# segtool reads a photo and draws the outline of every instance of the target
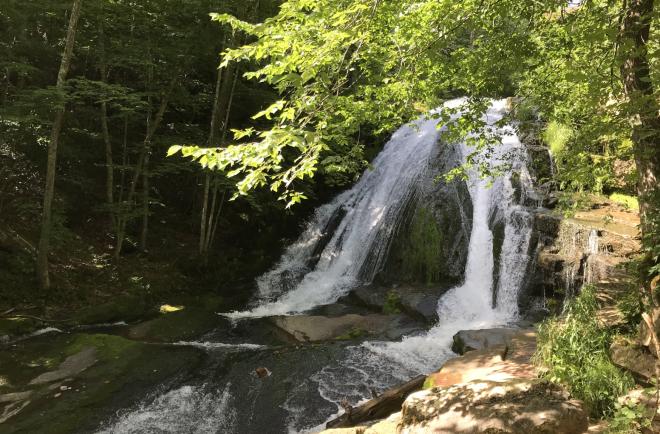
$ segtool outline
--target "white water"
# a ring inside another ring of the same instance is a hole
[[[289,432],[315,432],[323,428],[320,420],[310,420],[310,391],[315,391],[331,407],[336,405],[336,414],[340,412],[339,402],[346,400],[353,405],[370,397],[371,391],[378,392],[418,374],[433,371],[454,354],[449,350],[453,335],[460,330],[485,328],[515,322],[518,316],[517,300],[527,266],[531,223],[530,215],[516,202],[510,174],[518,173],[524,196],[529,178],[521,145],[511,128],[493,128],[503,139],[488,162],[496,167],[506,159],[512,166],[505,175],[493,181],[482,180],[475,171],[469,172],[468,186],[473,205],[472,225],[464,282],[451,289],[439,300],[437,308],[439,321],[432,329],[421,335],[406,337],[398,342],[366,342],[361,345],[347,348],[340,360],[335,360],[312,375],[300,379],[287,393],[287,401],[281,406],[288,414]],[[319,209],[298,241],[288,249],[277,266],[259,280],[261,300],[253,310],[227,315],[235,319],[300,312],[332,302],[349,291],[361,281],[372,278],[386,254],[390,235],[396,226],[406,202],[413,193],[416,180],[424,174],[439,134],[435,121],[419,121],[416,128],[402,127],[374,162],[374,170],[366,172],[355,187]],[[236,390],[233,398],[228,384],[223,390],[211,393],[201,386],[185,386],[159,396],[137,409],[124,414],[103,433],[174,432],[233,432],[237,430],[235,409],[246,390]],[[333,216],[343,205],[346,212],[313,271],[307,263]],[[504,239],[499,259],[499,273],[495,273],[492,222],[504,224]],[[495,101],[485,117],[490,125],[501,119],[505,112],[505,101]],[[232,349],[221,343],[180,342],[209,349]],[[256,346],[239,344],[236,350],[259,350]],[[463,145],[462,158],[472,151]],[[449,103],[454,106],[462,104],[459,100]]]
[[[144,404],[135,410],[124,413],[109,426],[101,429],[97,434],[133,434],[156,433],[191,433],[199,434],[232,432],[236,424],[236,414],[233,408],[235,404],[230,393],[231,384],[227,384],[224,389],[213,392],[204,391],[201,386],[184,386],[161,395],[148,404]]]
[[[365,384],[374,389],[384,389],[396,382],[406,380],[420,373],[427,373],[439,368],[443,362],[454,355],[450,348],[453,336],[457,331],[492,327],[513,323],[518,317],[517,297],[523,282],[529,256],[528,252],[532,226],[531,217],[522,207],[515,203],[514,192],[510,179],[511,172],[518,173],[522,183],[529,179],[520,142],[511,127],[492,129],[502,137],[502,144],[498,146],[489,162],[493,167],[498,166],[506,159],[512,159],[508,173],[494,181],[492,187],[474,171],[469,171],[468,185],[473,205],[472,227],[464,282],[446,293],[439,301],[437,308],[439,322],[425,334],[407,337],[399,342],[368,342],[350,349],[350,355],[335,366],[329,366],[310,379],[318,384],[319,394],[335,404],[345,399],[354,404],[369,398],[364,392]],[[492,219],[504,224],[504,239],[500,256],[496,303],[493,303],[494,268],[493,235],[489,224]],[[305,424],[305,420],[292,412],[289,423],[290,432],[313,432],[322,428],[323,424],[313,427]],[[485,116],[490,126],[500,120],[506,111],[505,101],[495,101]],[[464,159],[471,150],[463,146]],[[293,397],[286,404],[295,408],[290,402],[297,398]]]
[[[180,341],[172,344],[172,345],[183,346],[189,346],[198,348],[209,351],[211,350],[240,351],[251,350],[256,351],[261,350],[268,349],[268,346],[255,344],[245,343],[233,344],[217,342],[203,341],[205,342],[191,341]]]
[[[290,314],[302,312],[318,306],[332,303],[362,282],[369,282],[381,267],[389,248],[389,243],[406,205],[414,192],[416,181],[426,172],[431,155],[438,140],[437,120],[418,120],[414,124],[404,126],[396,132],[373,163],[373,168],[366,171],[354,187],[338,196],[330,203],[319,208],[298,240],[288,248],[277,265],[258,280],[260,303],[252,310],[225,314],[232,319]],[[308,270],[308,261],[335,213],[342,212],[342,207],[345,214],[328,243],[322,251],[314,270]]]

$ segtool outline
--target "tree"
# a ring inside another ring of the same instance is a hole
[[[69,21],[65,44],[57,79],[56,88],[60,101],[55,113],[48,149],[46,180],[44,195],[40,238],[38,247],[37,266],[37,275],[41,288],[45,290],[50,289],[49,266],[48,256],[50,251],[50,241],[52,224],[51,219],[57,161],[57,150],[64,119],[65,110],[63,93],[66,79],[70,66],[75,42],[76,30],[82,7],[82,0],[74,0]]]
[[[628,101],[627,111],[632,127],[632,140],[634,144],[634,152],[638,175],[637,190],[640,204],[641,228],[645,243],[651,248],[660,249],[660,230],[658,226],[660,211],[660,183],[658,177],[660,166],[660,107],[657,100],[651,75],[648,54],[654,8],[654,0],[627,0],[624,4],[621,32],[621,75],[624,91]],[[656,265],[660,262],[660,258],[656,256],[655,261]],[[655,253],[660,257],[660,251]]]

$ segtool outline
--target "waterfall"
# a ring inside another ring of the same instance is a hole
[[[270,271],[257,280],[259,300],[252,310],[225,314],[230,318],[258,317],[299,313],[321,305],[333,303],[361,283],[370,282],[382,266],[388,252],[391,238],[399,223],[406,205],[414,194],[417,181],[428,171],[430,159],[438,140],[437,120],[424,118],[404,126],[397,131],[358,182],[349,190],[339,195],[330,203],[319,208],[297,241],[288,247],[277,265]]]
[[[347,399],[354,405],[368,398],[364,391],[366,383],[372,389],[382,390],[397,382],[401,382],[421,373],[428,373],[440,367],[443,362],[454,355],[450,349],[453,335],[463,329],[477,329],[512,324],[518,319],[517,301],[527,267],[532,226],[532,216],[517,201],[511,178],[512,173],[520,175],[521,182],[527,182],[527,157],[517,136],[511,127],[499,127],[495,125],[506,114],[506,101],[494,101],[485,115],[489,127],[503,139],[487,161],[493,168],[506,161],[510,166],[505,174],[492,182],[483,178],[474,169],[468,172],[468,186],[473,205],[472,228],[464,280],[462,284],[451,289],[439,300],[437,307],[439,322],[425,334],[405,337],[399,342],[369,341],[349,349],[347,358],[325,368],[310,379],[318,385],[319,395],[337,404],[341,399]],[[498,281],[493,281],[495,262],[491,225],[494,220],[504,225],[504,238],[500,255]],[[293,411],[290,421],[290,432],[314,432],[324,425],[310,427]],[[472,150],[463,144],[462,151],[464,160]],[[497,298],[493,304],[493,285],[497,285]],[[294,395],[288,401],[296,401]],[[532,185],[522,185],[523,189]]]
[[[333,411],[338,414],[344,401],[354,405],[369,398],[374,390],[379,392],[419,374],[433,372],[454,354],[450,349],[453,335],[460,330],[486,328],[514,323],[518,318],[518,296],[528,264],[532,219],[523,204],[531,191],[526,154],[512,128],[498,126],[506,111],[506,102],[494,100],[484,117],[489,128],[501,138],[501,143],[482,157],[493,169],[507,163],[502,176],[492,179],[482,179],[476,170],[468,170],[467,184],[472,204],[470,238],[463,282],[445,293],[437,304],[438,322],[431,330],[404,337],[398,341],[368,341],[354,345],[336,342],[271,351],[257,344],[215,342],[212,334],[197,342],[180,342],[174,345],[196,346],[208,351],[215,364],[194,384],[161,390],[138,406],[123,412],[102,427],[100,433],[185,432],[281,432],[286,428],[293,433],[320,431]],[[258,299],[251,310],[226,315],[233,319],[297,313],[336,301],[360,283],[369,282],[383,265],[392,235],[396,229],[421,177],[430,175],[428,171],[434,148],[443,137],[434,120],[422,119],[398,130],[356,185],[316,211],[297,241],[288,248],[277,265],[258,280]],[[255,366],[273,367],[273,375],[269,381],[254,376]],[[452,145],[464,162],[474,150],[463,144]],[[454,100],[446,104],[459,108],[465,100]],[[496,239],[492,232],[496,225],[503,239]]]

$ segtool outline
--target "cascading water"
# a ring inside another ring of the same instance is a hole
[[[512,128],[494,125],[506,114],[506,101],[494,101],[485,115],[488,126],[503,139],[486,161],[493,167],[506,162],[509,168],[494,181],[482,179],[476,171],[468,171],[468,188],[472,203],[472,223],[464,282],[446,292],[437,304],[438,323],[425,333],[405,337],[398,342],[370,341],[351,346],[341,343],[308,346],[282,351],[252,345],[239,352],[237,345],[215,344],[205,335],[204,342],[184,342],[179,344],[199,346],[229,359],[218,359],[218,367],[209,367],[198,385],[177,387],[126,413],[103,429],[106,433],[149,432],[155,426],[163,432],[225,432],[240,433],[263,432],[312,432],[320,430],[329,416],[340,412],[340,402],[347,401],[352,405],[369,398],[373,391],[380,391],[418,374],[433,371],[454,354],[450,351],[452,337],[458,330],[491,327],[515,322],[518,317],[517,300],[527,266],[532,217],[522,205],[529,187],[525,153]],[[434,120],[424,120],[399,129],[355,187],[319,209],[298,241],[289,247],[276,267],[259,279],[259,301],[251,310],[226,315],[232,320],[300,312],[335,301],[359,284],[371,280],[381,266],[406,204],[415,193],[416,180],[425,173],[440,135]],[[255,366],[266,366],[272,370],[272,382],[263,382],[254,375]],[[500,249],[493,234],[494,224],[504,228]],[[464,145],[456,146],[464,160],[472,150]],[[447,105],[459,108],[465,100],[454,100]],[[219,423],[207,425],[196,423],[209,418]],[[517,173],[517,193],[511,178]]]
[[[233,319],[289,314],[302,312],[318,306],[334,302],[362,282],[369,282],[379,270],[387,254],[390,240],[402,216],[404,208],[414,193],[416,182],[427,170],[430,157],[438,139],[437,120],[418,120],[413,125],[407,125],[397,130],[373,163],[373,169],[367,170],[355,186],[337,197],[330,203],[319,208],[299,239],[287,249],[277,266],[258,280],[260,300],[258,306],[249,311],[226,314]],[[328,240],[327,228],[333,224],[337,227]]]
[[[502,142],[489,162],[493,167],[501,165],[506,157],[511,167],[506,175],[497,179],[492,186],[475,171],[470,171],[468,185],[473,204],[473,220],[464,282],[446,293],[440,300],[437,307],[439,322],[425,334],[407,337],[399,342],[368,342],[349,349],[347,357],[335,366],[328,366],[310,380],[318,384],[319,392],[323,397],[336,403],[343,399],[355,404],[368,397],[363,389],[382,389],[420,373],[427,373],[437,368],[453,354],[450,349],[453,335],[463,329],[476,329],[514,323],[518,316],[517,297],[523,282],[529,256],[528,251],[532,228],[532,216],[521,206],[515,203],[515,196],[510,177],[515,171],[521,180],[528,180],[525,154],[517,137],[511,127],[497,128],[493,126],[506,112],[505,101],[494,101],[486,115],[486,121],[501,138]],[[500,255],[496,302],[493,306],[494,262],[493,234],[489,223],[497,219],[505,225],[504,238]],[[290,432],[306,431],[313,432],[321,428],[323,424],[311,428],[292,411]],[[471,150],[463,146],[463,158]],[[294,396],[288,401],[296,401]]]

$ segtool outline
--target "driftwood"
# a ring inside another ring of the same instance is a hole
[[[388,390],[378,396],[355,408],[348,408],[345,413],[327,423],[325,428],[342,428],[351,427],[359,424],[365,422],[384,418],[395,412],[399,411],[406,397],[412,393],[422,388],[426,377],[425,375],[420,375],[405,383]]]

